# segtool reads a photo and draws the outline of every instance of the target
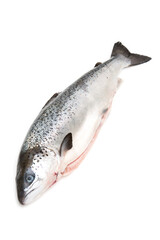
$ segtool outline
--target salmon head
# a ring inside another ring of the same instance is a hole
[[[36,147],[29,149],[26,151],[21,151],[18,162],[17,169],[16,181],[17,189],[17,193],[19,202],[24,205],[32,202],[36,199],[52,185],[56,182],[60,156],[59,155],[56,151],[51,150],[45,147],[36,146]]]

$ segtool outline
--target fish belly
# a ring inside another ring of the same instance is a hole
[[[94,114],[90,114],[90,115],[84,122],[82,127],[75,133],[73,143],[73,148],[69,151],[68,152],[65,157],[63,163],[60,173],[63,176],[70,174],[73,170],[77,168],[86,156],[93,144],[98,135],[99,132],[105,120],[108,116],[110,112],[111,106],[111,102],[110,105],[107,109],[106,112],[98,115]]]

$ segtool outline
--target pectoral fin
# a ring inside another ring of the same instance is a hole
[[[68,133],[64,138],[61,144],[59,152],[60,154],[60,156],[64,156],[67,151],[71,149],[73,145],[72,140],[72,133]]]

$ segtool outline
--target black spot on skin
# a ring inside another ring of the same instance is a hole
[[[35,156],[36,155],[40,153],[43,153],[42,148],[39,146],[37,146],[33,148],[29,148],[27,151],[23,152],[20,153],[17,167],[17,171],[21,169],[22,170],[24,170],[31,166],[32,163]]]

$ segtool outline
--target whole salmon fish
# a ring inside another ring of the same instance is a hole
[[[114,46],[112,51],[111,58],[107,61],[103,63],[97,63],[94,68],[80,78],[63,91],[59,93],[54,94],[42,109],[30,128],[22,146],[18,161],[16,178],[18,199],[21,204],[27,204],[36,199],[52,185],[56,183],[59,178],[72,172],[80,163],[85,156],[93,142],[103,122],[110,110],[113,97],[120,83],[118,76],[122,69],[127,67],[144,63],[150,60],[151,58],[141,55],[130,53],[127,48],[123,46],[119,41]]]

